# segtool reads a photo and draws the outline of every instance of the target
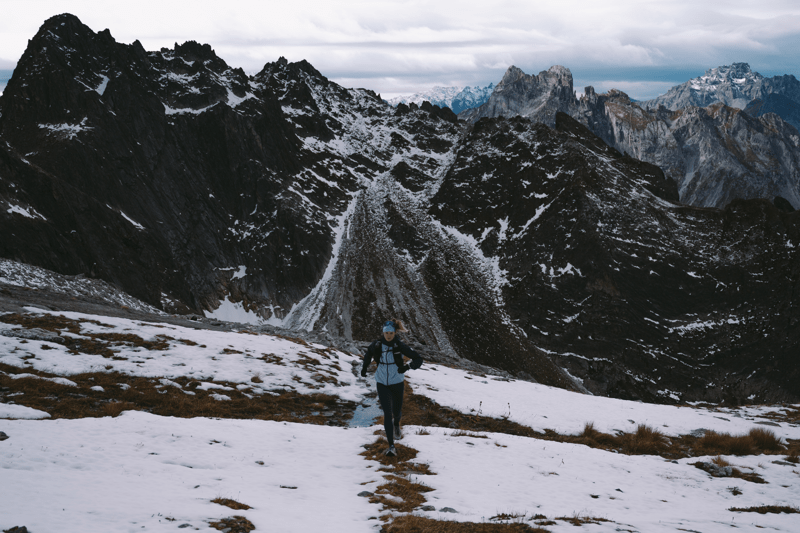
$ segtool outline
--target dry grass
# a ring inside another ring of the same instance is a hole
[[[765,505],[765,506],[742,508],[730,508],[729,511],[736,512],[755,512],[760,514],[775,513],[800,513],[800,508],[788,506]]]
[[[583,516],[576,514],[571,517],[558,517],[554,520],[560,520],[565,521],[575,526],[581,526],[587,524],[593,524],[598,525],[602,522],[610,522],[610,520],[603,518]]]
[[[427,464],[413,462],[417,455],[417,450],[406,446],[396,445],[397,455],[393,457],[386,456],[384,452],[388,447],[388,442],[380,437],[377,441],[365,446],[365,451],[360,454],[367,458],[381,463],[380,471],[389,473],[383,477],[386,482],[378,486],[370,499],[370,503],[382,504],[381,511],[386,511],[402,513],[409,513],[422,505],[427,501],[424,494],[435,489],[421,483],[412,481],[406,476],[410,473],[421,475],[434,475]],[[380,518],[386,522],[392,518],[392,514],[385,514]]]
[[[453,431],[450,435],[452,437],[465,437],[476,438],[487,439],[489,438],[485,435],[480,434],[468,431],[460,430]]]
[[[378,503],[383,505],[382,510],[386,510],[404,513],[409,513],[422,505],[427,501],[423,493],[435,490],[430,487],[420,483],[413,482],[406,478],[394,475],[388,475],[384,477],[387,482],[377,487],[375,494],[370,499],[370,503]]]
[[[499,513],[499,514],[489,518],[490,521],[508,521],[523,518],[526,516],[526,513],[512,512],[510,513]]]
[[[356,403],[344,401],[335,396],[320,394],[300,394],[291,390],[275,396],[268,394],[246,396],[247,390],[239,391],[234,383],[218,383],[234,390],[199,390],[197,381],[184,377],[172,380],[182,387],[162,386],[158,380],[108,372],[98,372],[68,376],[78,386],[74,387],[32,377],[15,379],[0,374],[0,388],[6,388],[5,394],[24,393],[13,397],[15,403],[47,412],[54,418],[74,418],[117,416],[124,410],[140,410],[163,416],[171,416],[184,418],[205,417],[286,421],[343,426],[347,424],[356,407]],[[49,374],[28,369],[22,369],[0,363],[0,370],[10,375],[23,373],[46,377],[56,377]],[[215,392],[230,396],[230,401],[219,401],[210,396]],[[98,385],[104,388],[102,392],[90,389]],[[325,417],[322,412],[333,413]]]
[[[242,516],[231,516],[233,517],[224,518],[217,521],[212,521],[208,524],[213,528],[222,531],[227,529],[227,533],[248,533],[256,529],[254,525],[246,518]]]
[[[405,515],[396,518],[382,529],[388,533],[549,533],[547,530],[522,523],[512,523],[508,524],[444,521],[415,516]]]
[[[386,456],[384,453],[389,447],[388,443],[384,438],[380,438],[374,442],[365,446],[365,451],[360,454],[368,459],[381,463],[380,471],[392,473],[414,472],[421,475],[436,475],[429,468],[429,464],[411,462],[417,457],[417,450],[407,446],[396,444],[397,456],[393,457]]]
[[[181,339],[175,339],[165,335],[157,335],[153,341],[146,341],[137,335],[128,333],[97,333],[83,332],[81,328],[82,322],[67,318],[62,315],[34,315],[9,314],[0,316],[0,322],[17,325],[27,328],[38,328],[60,334],[65,331],[82,337],[62,336],[63,343],[73,354],[82,353],[100,355],[107,358],[112,358],[117,354],[111,349],[116,346],[131,346],[143,348],[149,350],[165,350],[169,348],[169,341],[180,342],[189,345],[196,345],[193,341]],[[85,322],[109,328],[114,327],[95,320],[86,320]]]
[[[723,433],[708,432],[700,438],[687,435],[678,437],[667,437],[657,429],[640,423],[635,432],[612,435],[598,431],[591,422],[586,423],[582,432],[576,435],[563,435],[551,430],[540,432],[504,418],[494,418],[471,414],[466,414],[441,406],[424,396],[414,394],[413,389],[406,383],[403,420],[404,424],[458,429],[454,434],[475,437],[474,432],[493,432],[559,442],[581,444],[593,448],[633,455],[657,455],[670,459],[710,455],[722,455],[780,454],[788,452],[788,456],[797,456],[800,451],[800,441],[789,441],[788,451],[773,431],[762,428],[753,428],[748,434],[736,436]]]
[[[734,455],[773,454],[782,452],[786,449],[773,431],[762,428],[753,428],[747,434],[739,435],[709,431],[694,442],[692,447],[695,455],[712,455],[717,454]]]
[[[217,497],[210,502],[229,507],[229,508],[236,510],[247,510],[253,508],[246,504],[239,502],[236,500],[227,498]]]
[[[669,450],[670,441],[658,430],[643,424],[639,424],[635,433],[625,433],[617,437],[621,452],[631,455],[661,455],[667,453]]]

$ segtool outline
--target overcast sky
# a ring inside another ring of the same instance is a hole
[[[347,87],[366,87],[381,93],[385,98],[421,91],[436,85],[485,85],[498,82],[511,64],[535,74],[557,63],[571,68],[579,93],[585,85],[594,85],[599,92],[618,87],[636,98],[650,98],[712,67],[742,61],[764,75],[800,74],[800,0],[720,0],[715,2],[692,0],[562,0],[430,1],[244,0],[236,2],[197,0],[179,2],[148,0],[117,2],[86,0],[0,0],[0,69],[12,69],[44,19],[66,11],[76,15],[95,32],[108,28],[117,41],[129,43],[137,39],[150,51],[191,40],[207,43],[230,65],[252,73],[283,55],[292,62],[307,58],[322,74]]]

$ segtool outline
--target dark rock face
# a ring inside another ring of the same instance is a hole
[[[744,112],[754,117],[761,117],[769,113],[774,113],[793,126],[797,129],[800,129],[800,102],[791,100],[787,97],[780,94],[769,94],[761,98],[757,98],[752,101],[744,108]]]
[[[527,110],[551,127],[524,119],[483,118],[472,124],[457,121],[449,110],[429,104],[390,107],[371,91],[341,88],[304,61],[292,64],[281,58],[250,78],[225,64],[208,46],[192,42],[155,52],[115,42],[108,32],[95,33],[70,15],[50,18],[32,41],[0,101],[0,255],[60,272],[98,277],[163,310],[200,313],[233,301],[275,326],[327,332],[345,339],[372,340],[387,317],[401,318],[410,328],[409,341],[453,359],[467,359],[558,387],[657,402],[685,400],[776,400],[800,398],[796,353],[798,346],[798,216],[779,201],[734,200],[724,210],[678,205],[678,186],[654,164],[635,159],[603,142],[645,130],[611,112],[627,98],[620,94],[575,100],[568,69],[554,68],[533,78],[512,70],[493,95],[506,95],[509,108]],[[774,129],[789,128],[771,113],[757,119],[720,108],[716,115]],[[704,124],[718,120],[707,110],[696,119]],[[652,128],[667,128],[660,110]]]
[[[580,109],[572,115],[588,126],[607,142],[626,154],[657,165],[677,183],[681,201],[687,204],[704,207],[723,207],[735,199],[772,198],[780,195],[795,206],[800,206],[800,137],[796,130],[773,113],[756,118],[739,110],[717,103],[705,108],[689,107],[673,113],[663,108],[649,112],[631,101],[624,93],[613,91],[599,96],[587,88],[586,94],[580,101]]]
[[[529,76],[512,66],[487,103],[479,108],[462,113],[461,118],[474,121],[482,117],[521,116],[553,126],[556,112],[567,113],[585,125],[607,143],[623,153],[661,167],[667,176],[677,182],[681,202],[703,207],[723,207],[735,199],[784,197],[796,208],[800,207],[800,135],[795,128],[773,113],[775,100],[765,109],[753,107],[746,113],[719,103],[702,107],[686,107],[674,112],[664,107],[652,107],[657,101],[642,104],[634,102],[623,92],[612,90],[605,94],[597,94],[592,87],[586,87],[584,96],[577,100],[573,92],[571,73],[562,67],[554,67],[536,76]],[[716,102],[726,94],[742,94],[748,83],[733,83],[750,68],[742,65],[739,69],[727,70],[721,82],[711,75],[704,83],[718,91],[697,92],[689,84],[683,89]],[[679,99],[670,102],[700,102],[696,99]],[[762,92],[768,89],[765,81],[758,86]],[[760,75],[749,76],[761,80]]]
[[[301,168],[300,142],[269,89],[252,84],[241,71],[231,69],[207,47],[191,43],[147,54],[137,42],[130,46],[115,43],[108,32],[94,33],[70,15],[51,18],[32,40],[0,102],[3,149],[0,158],[3,175],[20,176],[16,183],[3,179],[3,196],[9,205],[35,205],[42,217],[21,221],[19,216],[3,216],[3,255],[69,274],[84,272],[110,281],[147,302],[177,301],[176,310],[209,308],[226,294],[249,293],[281,306],[312,284],[323,268],[331,246],[324,218],[305,225],[306,213],[298,211],[299,200],[278,193],[288,187],[285,178]],[[283,242],[303,243],[315,251],[290,281],[282,276],[281,265],[286,259]],[[231,271],[219,270],[240,265],[269,273],[231,284]],[[287,295],[277,295],[279,285]]]
[[[779,399],[778,387],[796,394],[797,365],[791,362],[798,338],[790,324],[798,321],[798,301],[794,292],[799,264],[795,246],[800,237],[797,214],[785,215],[764,200],[735,201],[725,210],[693,208],[663,200],[674,197],[659,169],[599,147],[599,140],[566,115],[558,115],[558,133],[520,118],[479,120],[433,201],[433,216],[476,240],[486,257],[497,257],[503,274],[502,296],[513,323],[525,331],[529,340],[578,377],[593,393],[653,401],[674,399],[693,400],[715,397]],[[779,364],[787,376],[775,371]]]

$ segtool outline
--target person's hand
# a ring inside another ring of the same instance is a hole
[[[366,378],[367,376],[366,372],[364,371],[362,371],[361,374],[360,374],[362,378]]]
[[[398,372],[401,373],[401,374],[406,372],[410,368],[408,365],[404,364],[398,368]]]
[[[413,369],[418,369],[422,365],[422,361],[416,360],[412,360],[412,361],[410,364],[410,368]]]

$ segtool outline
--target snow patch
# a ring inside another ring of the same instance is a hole
[[[231,302],[228,295],[224,300],[220,301],[219,307],[213,311],[204,310],[204,315],[208,318],[229,322],[244,323],[256,325],[262,325],[266,322],[257,314],[244,308],[241,302]]]
[[[48,418],[50,418],[50,414],[45,412],[21,405],[0,403],[0,419],[14,419],[37,420]]]
[[[40,219],[46,221],[46,217],[37,212],[33,207],[24,208],[20,206],[11,204],[9,202],[7,212],[9,214],[16,214],[21,215],[27,218],[36,219]]]
[[[79,133],[90,131],[95,128],[85,125],[89,117],[85,117],[80,124],[71,124],[67,123],[57,124],[39,124],[39,128],[48,130],[52,134],[57,134],[62,138],[69,140],[73,140],[76,139]]]
[[[105,75],[100,75],[101,79],[101,81],[95,91],[101,96],[103,95],[107,87],[107,85],[109,81],[109,77]]]

